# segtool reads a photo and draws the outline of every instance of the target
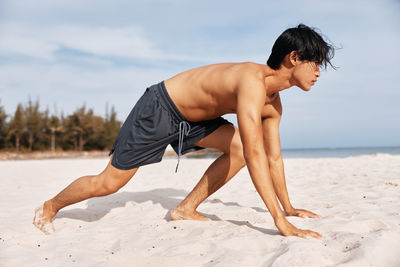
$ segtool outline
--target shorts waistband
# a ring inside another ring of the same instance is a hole
[[[170,97],[167,91],[163,80],[162,82],[161,82],[150,87],[150,89],[154,88],[154,91],[157,96],[161,99],[163,103],[167,105],[167,107],[179,121],[187,121],[186,119],[181,113],[176,106],[173,101]]]

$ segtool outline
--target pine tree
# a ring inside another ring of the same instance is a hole
[[[51,133],[49,127],[49,120],[50,120],[48,107],[44,112],[39,112],[40,119],[38,135],[37,135],[34,149],[42,150],[46,150],[50,148],[51,144]]]
[[[79,151],[83,151],[84,146],[86,141],[85,138],[85,128],[87,121],[85,120],[85,116],[87,116],[86,111],[86,106],[84,105],[76,111],[71,115],[74,123],[75,124],[73,128],[77,138],[78,148]]]
[[[65,127],[69,141],[70,139],[74,145],[75,150],[83,151],[86,143],[89,137],[93,138],[92,137],[96,127],[102,127],[97,123],[93,122],[94,118],[93,109],[86,110],[86,106],[84,105],[80,108],[79,108],[72,114],[67,117],[65,123]]]
[[[106,116],[106,117],[104,125],[104,136],[106,147],[107,149],[111,149],[112,146],[118,134],[119,130],[121,126],[121,122],[117,120],[116,116],[117,116],[114,106],[112,106],[110,115],[107,109]]]
[[[56,137],[57,133],[62,133],[64,128],[63,127],[61,123],[61,121],[57,116],[53,115],[52,115],[49,120],[48,125],[49,131],[50,129],[51,138],[51,142],[50,147],[52,152],[54,152],[56,148]]]
[[[42,128],[42,115],[39,110],[39,101],[37,101],[33,104],[31,100],[29,99],[28,103],[24,110],[25,119],[26,131],[28,135],[28,151],[32,151],[34,143],[34,141],[38,139],[40,136]]]
[[[86,118],[87,122],[86,127],[86,139],[85,148],[89,150],[95,149],[98,150],[104,150],[104,149],[106,145],[104,137],[104,120],[102,117],[94,115],[89,113],[87,117]]]
[[[20,150],[20,141],[23,134],[25,130],[25,125],[24,112],[23,108],[21,104],[18,104],[18,105],[13,117],[10,122],[9,127],[9,137],[14,136],[15,138],[15,148],[17,152]]]

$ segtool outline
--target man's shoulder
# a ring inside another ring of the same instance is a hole
[[[238,63],[237,67],[238,69],[237,73],[238,75],[239,80],[245,83],[252,83],[263,82],[266,74],[266,66],[261,64],[250,62],[245,62],[241,63]]]
[[[265,91],[265,80],[266,72],[265,65],[263,65],[251,62],[245,62],[241,63],[240,62],[238,66],[239,70],[237,72],[237,80],[238,84],[242,89],[246,90],[251,87],[254,88]]]
[[[252,62],[243,62],[239,63],[236,63],[239,68],[240,68],[247,74],[259,75],[264,76],[266,69],[267,66],[263,64],[260,64]]]

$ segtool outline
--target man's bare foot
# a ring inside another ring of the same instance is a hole
[[[171,220],[197,220],[206,221],[210,220],[210,219],[194,210],[189,212],[184,210],[184,208],[177,207],[171,211],[170,216]]]
[[[54,217],[56,213],[52,211],[51,201],[47,201],[41,206],[35,209],[35,215],[33,220],[33,224],[40,230],[46,234],[50,234],[55,232],[55,229],[53,224],[52,223],[53,217]]]

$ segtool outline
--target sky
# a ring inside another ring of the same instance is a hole
[[[400,1],[393,0],[281,1],[231,1],[125,0],[102,1],[98,0],[70,1],[36,0],[0,0],[0,103],[8,114],[13,114],[18,103],[26,103],[29,98],[40,101],[42,109],[48,108],[51,113],[68,115],[84,104],[94,110],[96,114],[104,116],[106,107],[114,106],[119,118],[122,122],[146,88],[190,68],[222,62],[240,62],[249,61],[265,64],[275,40],[286,29],[302,23],[316,28],[337,47],[333,63],[339,69],[322,71],[319,80],[308,93],[294,87],[281,92],[283,115],[280,128],[282,148],[324,148],[349,147],[400,146],[400,93],[398,81],[400,74]],[[229,120],[236,123],[236,115],[226,115]]]

